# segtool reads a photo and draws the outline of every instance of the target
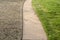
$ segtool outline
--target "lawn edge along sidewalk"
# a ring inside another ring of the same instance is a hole
[[[23,10],[23,14],[24,18],[23,17],[24,22],[23,33],[23,40],[47,40],[47,38],[45,32],[41,23],[35,13],[32,7],[32,0],[26,0],[24,4]]]

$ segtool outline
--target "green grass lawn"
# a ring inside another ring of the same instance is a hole
[[[36,13],[41,21],[44,28],[46,32],[48,39],[49,40],[60,40],[60,0],[32,0],[32,4],[34,9],[36,12]]]

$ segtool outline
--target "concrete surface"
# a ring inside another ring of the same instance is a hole
[[[22,7],[24,0],[0,0],[0,40],[21,40],[22,36]]]
[[[24,21],[23,34],[23,40],[47,40],[46,34],[41,23],[35,13],[32,7],[32,2],[31,4],[32,0],[26,0],[24,4],[23,11],[24,12],[23,15],[24,19],[23,17]]]

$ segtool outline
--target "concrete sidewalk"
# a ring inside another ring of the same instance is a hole
[[[35,13],[32,7],[32,3],[31,5],[32,0],[26,0],[24,6],[23,10],[24,14],[23,12],[24,19],[24,23],[23,32],[23,40],[47,40],[47,38],[43,28],[41,23]]]

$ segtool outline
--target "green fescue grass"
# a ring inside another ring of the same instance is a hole
[[[49,40],[60,40],[60,0],[32,0],[32,4],[35,11],[41,21],[44,28],[46,32],[48,39]]]

